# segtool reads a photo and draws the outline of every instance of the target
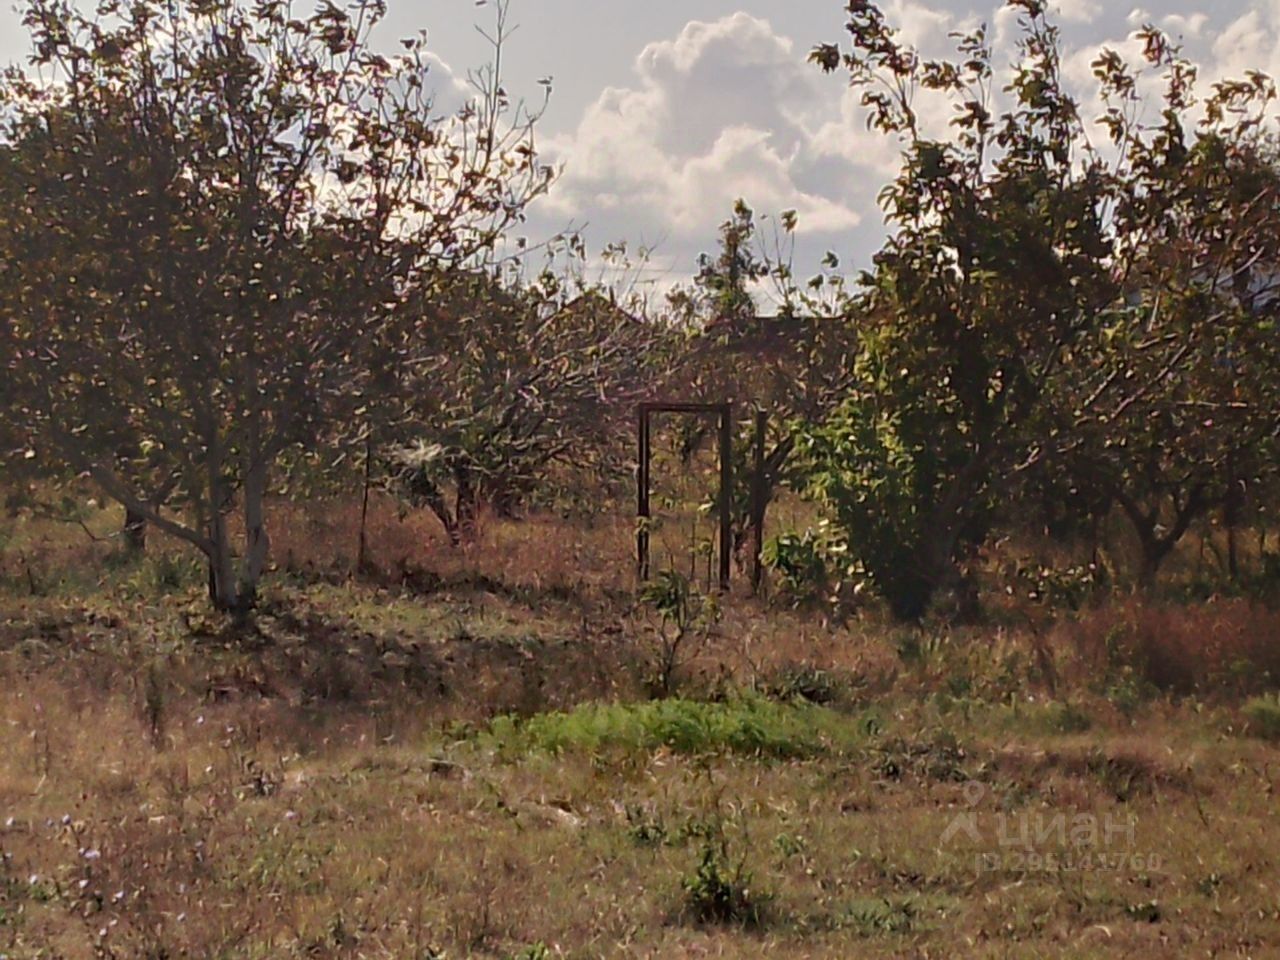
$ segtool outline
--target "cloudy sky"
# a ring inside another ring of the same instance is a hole
[[[593,249],[616,239],[657,249],[648,279],[658,286],[691,272],[698,252],[713,248],[717,225],[741,196],[761,215],[797,210],[802,238],[797,267],[815,263],[823,250],[835,250],[850,268],[865,265],[885,234],[874,196],[894,171],[895,147],[866,131],[843,80],[822,75],[804,61],[813,44],[843,38],[843,2],[836,0],[513,0],[513,19],[519,26],[506,52],[512,89],[538,99],[540,77],[553,77],[553,96],[539,135],[543,149],[563,166],[563,178],[534,212],[528,231],[536,237],[570,225],[583,226]],[[1182,40],[1207,81],[1253,68],[1280,75],[1280,0],[1149,0],[1137,7],[1113,0],[1059,0],[1057,17],[1065,33],[1068,73],[1082,97],[1090,91],[1090,64],[1101,45],[1132,50],[1132,30],[1151,21]],[[473,0],[389,0],[390,13],[377,38],[387,45],[424,27],[445,69],[460,77],[487,54],[474,25],[487,22],[487,9]],[[926,53],[946,52],[949,32],[986,21],[994,34],[1002,63],[1012,58],[1013,19],[997,0],[885,0],[887,18]],[[0,18],[0,60],[21,60],[28,48],[16,13]]]

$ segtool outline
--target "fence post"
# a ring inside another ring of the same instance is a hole
[[[752,573],[752,593],[757,596],[761,586],[763,573],[762,556],[765,517],[767,502],[765,470],[765,451],[768,415],[764,410],[757,410],[755,419],[754,458],[751,497],[751,518],[753,546]]]
[[[650,573],[649,552],[650,492],[650,413],[647,405],[641,403],[637,409],[638,462],[637,467],[637,575],[641,582],[647,581]]]
[[[730,589],[732,545],[733,465],[732,460],[732,406],[726,403],[720,408],[720,458],[721,486],[719,499],[720,537],[719,578],[721,591],[726,592]]]

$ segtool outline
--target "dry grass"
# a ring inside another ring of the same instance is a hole
[[[65,526],[26,525],[3,555],[11,573],[18,551],[39,561],[50,588],[32,592],[19,576],[0,589],[0,942],[11,958],[714,956],[750,957],[1266,956],[1280,940],[1280,834],[1275,825],[1276,749],[1239,702],[1275,664],[1277,615],[1238,600],[1177,609],[1131,601],[1056,621],[1006,616],[1009,626],[900,631],[865,613],[844,624],[735,595],[683,674],[681,691],[698,702],[635,709],[651,621],[631,599],[631,523],[621,514],[588,519],[487,520],[475,545],[455,551],[426,514],[401,519],[379,501],[369,531],[376,574],[353,576],[359,511],[341,503],[275,507],[275,576],[253,629],[238,632],[203,612],[200,577],[168,543],[139,566],[112,566],[112,547]],[[709,861],[730,903],[752,904],[751,915],[697,908],[698,866]],[[1119,824],[1110,840],[1075,845],[1053,826],[1054,822]],[[772,697],[767,708],[738,710],[742,695]],[[1029,843],[1001,843],[1018,824],[1033,831]],[[119,518],[104,511],[90,528],[108,534]],[[959,816],[974,829],[947,835]]]
[[[539,514],[515,522],[482,514],[475,542],[452,547],[435,517],[423,510],[402,516],[394,503],[384,497],[373,498],[366,528],[370,564],[385,578],[409,578],[426,573],[447,582],[486,579],[510,586],[549,591],[594,593],[630,587],[634,565],[634,523],[622,510],[607,511],[596,517],[569,519]],[[272,509],[273,555],[283,571],[336,571],[345,575],[353,571],[359,543],[360,505],[346,501],[300,504],[277,502]]]
[[[1273,751],[1251,741],[1219,738],[1216,723],[1184,712],[1080,736],[1006,731],[1000,707],[965,719],[914,700],[895,700],[831,721],[853,729],[827,753],[787,762],[713,753],[687,757],[646,747],[605,752],[516,753],[431,726],[380,730],[356,713],[309,714],[274,698],[210,704],[171,687],[162,736],[154,736],[141,691],[122,678],[93,689],[27,673],[25,685],[0,708],[9,743],[0,760],[4,877],[0,946],[11,956],[417,957],[427,955],[508,957],[542,943],[550,956],[1004,956],[1015,950],[1059,956],[1212,955],[1262,956],[1280,934],[1280,903],[1276,902]],[[745,863],[767,908],[755,928],[699,925],[685,912],[683,888],[708,841],[721,842]],[[1002,817],[1040,818],[1056,813],[1134,823],[1098,853],[1115,859],[1083,869],[1049,868],[1042,860],[1080,856],[1053,835],[1001,855]],[[943,838],[958,813],[972,813],[977,835]],[[3,664],[8,678],[23,667],[12,656]]]
[[[1068,647],[1081,678],[1113,675],[1118,668],[1128,668],[1138,680],[1157,690],[1178,695],[1243,694],[1276,686],[1280,681],[1280,612],[1242,599],[1225,599],[1193,606],[1151,603],[1133,599],[1086,612],[1083,616],[1060,623],[1053,638]]]

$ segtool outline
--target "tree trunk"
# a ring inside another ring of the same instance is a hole
[[[209,556],[210,578],[210,599],[216,609],[223,612],[239,612],[242,608],[231,548],[226,529],[225,516],[218,512],[211,521],[209,535],[213,545],[212,551]]]
[[[146,552],[147,524],[146,518],[140,513],[127,505],[125,519],[122,531],[123,540],[129,553],[140,555]]]
[[[442,491],[436,482],[421,471],[410,479],[410,491],[413,497],[426,505],[440,521],[452,546],[457,547],[460,543],[460,537],[454,514],[450,508]]]
[[[458,538],[459,542],[469,542],[475,540],[478,524],[480,491],[474,480],[469,466],[461,465],[455,468],[455,478],[456,488],[454,513]]]
[[[1183,504],[1174,503],[1175,514],[1174,522],[1165,534],[1161,535],[1157,532],[1159,521],[1159,508],[1146,510],[1124,491],[1116,490],[1116,497],[1134,529],[1140,543],[1143,555],[1142,566],[1139,575],[1139,583],[1144,589],[1153,586],[1163,563],[1185,535],[1194,521],[1212,506],[1210,499],[1205,497],[1203,485],[1192,490]]]
[[[239,612],[241,604],[226,520],[229,499],[222,473],[221,445],[215,437],[206,450],[206,466],[208,489],[208,546],[206,552],[209,563],[209,585],[210,599],[215,609],[224,612]]]
[[[1227,460],[1227,484],[1222,507],[1222,518],[1227,537],[1228,574],[1232,583],[1238,583],[1240,574],[1237,539],[1237,529],[1241,512],[1244,505],[1244,493],[1236,476],[1234,454],[1229,454]]]
[[[1161,566],[1171,551],[1173,544],[1169,542],[1167,538],[1159,538],[1152,534],[1144,535],[1140,533],[1139,537],[1143,553],[1142,564],[1139,576],[1139,583],[1145,589],[1152,587],[1156,582]]]
[[[371,428],[367,428],[365,450],[360,521],[356,569],[358,574],[362,574],[370,568],[368,553],[367,531],[372,477],[373,447],[373,434]]]
[[[266,462],[260,453],[247,465],[244,485],[245,555],[242,563],[240,580],[237,586],[237,607],[242,610],[250,609],[256,601],[259,584],[266,565],[270,543],[265,520],[265,499],[268,481]]]

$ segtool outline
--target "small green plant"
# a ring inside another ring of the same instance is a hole
[[[909,900],[874,899],[856,902],[850,905],[846,913],[847,921],[865,935],[870,936],[880,934],[898,934],[910,932],[915,926],[918,913],[914,904]]]
[[[843,686],[841,679],[829,672],[809,665],[789,663],[767,676],[758,679],[755,685],[758,692],[768,698],[785,702],[796,701],[822,705],[830,704],[839,699]]]
[[[753,875],[745,866],[745,855],[735,857],[731,855],[726,837],[722,835],[718,838],[706,840],[701,848],[697,865],[692,873],[682,880],[685,908],[695,922],[705,924],[732,924],[751,927],[757,926],[763,921],[763,910],[771,898],[752,889]]]
[[[650,674],[646,684],[654,696],[668,697],[674,693],[679,671],[691,654],[704,642],[719,619],[720,611],[715,599],[698,592],[688,578],[673,570],[665,570],[641,591],[640,599],[658,615],[652,631],[655,641],[650,657]]]
[[[510,960],[550,960],[552,955],[549,947],[542,940],[530,945],[517,953],[509,955]]]
[[[1125,916],[1136,922],[1152,924],[1160,922],[1163,916],[1163,912],[1158,902],[1153,900],[1129,905],[1125,907]]]
[[[826,594],[830,578],[828,545],[821,534],[811,529],[800,533],[788,531],[766,541],[762,551],[762,560],[774,573],[782,594],[795,605],[815,600]]]
[[[1076,704],[1068,702],[1055,702],[1048,705],[1045,712],[1045,720],[1050,729],[1054,732],[1067,734],[1085,732],[1092,727],[1092,718],[1083,708]]]
[[[1280,740],[1280,695],[1254,697],[1243,706],[1242,712],[1248,723],[1248,731],[1254,736],[1268,740]]]
[[[800,856],[806,853],[808,849],[808,843],[802,835],[783,832],[776,836],[774,842],[774,847],[783,859],[789,859]]]
[[[627,824],[627,833],[631,840],[639,846],[660,846],[668,840],[668,831],[661,815],[647,811],[643,807],[628,805],[625,809]]]
[[[1224,877],[1219,872],[1212,872],[1197,880],[1196,887],[1197,892],[1206,897],[1211,897],[1216,896],[1224,881]]]
[[[144,595],[164,595],[180,592],[199,584],[207,577],[207,571],[196,557],[171,553],[161,553],[146,556],[139,564],[131,579],[132,587]]]
[[[1132,719],[1154,694],[1150,686],[1141,680],[1130,667],[1120,669],[1110,684],[1107,685],[1104,692],[1107,699],[1126,719]]]

